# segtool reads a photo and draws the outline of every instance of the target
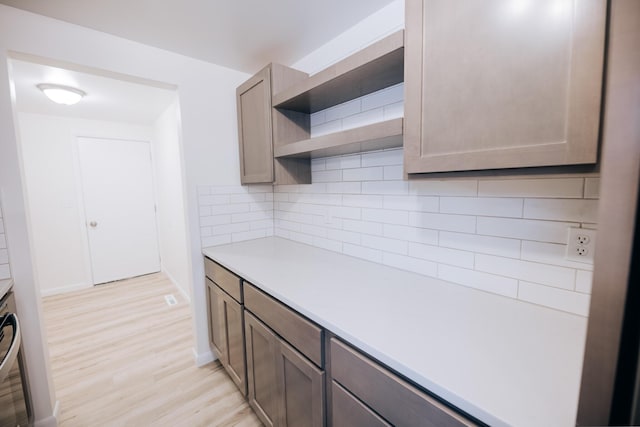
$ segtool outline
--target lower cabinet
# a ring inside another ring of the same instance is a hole
[[[247,357],[248,399],[250,404],[265,426],[320,427],[324,426],[324,372],[318,368],[304,356],[278,336],[268,327],[249,312],[245,311],[245,330]]]
[[[332,386],[332,417],[334,426],[383,426],[387,425],[402,426],[449,427],[476,426],[477,424],[415,387],[369,358],[334,337],[330,339],[330,355]]]
[[[247,395],[245,351],[243,306],[210,280],[206,279],[207,285],[210,334],[210,342],[222,365],[227,371],[234,382],[243,395]]]

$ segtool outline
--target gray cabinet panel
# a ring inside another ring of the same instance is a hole
[[[247,361],[248,395],[249,403],[265,426],[281,426],[281,407],[279,397],[279,385],[277,365],[276,361],[278,348],[278,340],[275,334],[249,313],[245,311],[245,329]]]
[[[453,427],[474,426],[474,423],[437,401],[358,352],[332,337],[330,342],[331,350],[331,372],[332,378],[391,424],[397,426]]]
[[[205,268],[206,276],[214,282],[228,294],[232,296],[237,302],[242,303],[243,301],[241,287],[241,279],[223,267],[211,260],[205,257]]]
[[[289,308],[255,288],[246,281],[244,285],[245,301],[246,308],[262,320],[271,328],[302,353],[320,367],[322,366],[322,329],[304,318]]]
[[[405,171],[411,173],[469,170],[596,163],[597,159],[606,19],[606,0],[516,2],[511,0],[487,0],[480,2],[468,0],[406,0],[405,91]]]
[[[224,319],[224,305],[221,295],[222,293],[212,281],[207,278],[206,281],[207,285],[208,305],[209,336],[210,342],[217,356],[223,365],[228,362],[227,358],[226,343],[226,331]]]
[[[371,410],[354,396],[333,380],[332,383],[332,427],[390,427],[390,425]]]
[[[324,372],[318,369],[301,354],[286,343],[279,340],[278,367],[281,387],[283,410],[283,425],[291,427],[324,427]]]
[[[243,310],[242,306],[229,296],[220,291],[224,306],[224,316],[226,331],[226,364],[223,365],[229,373],[231,378],[237,386],[243,395],[247,395],[246,376],[245,353],[245,346],[243,321]]]

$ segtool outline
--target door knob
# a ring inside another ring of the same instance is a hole
[[[92,221],[89,223],[90,227],[94,228],[97,227],[97,223],[96,221]]]

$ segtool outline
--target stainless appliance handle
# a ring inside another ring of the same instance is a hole
[[[20,328],[17,316],[11,312],[0,317],[0,329],[1,329],[8,325],[13,326],[13,334],[10,346],[7,352],[1,360],[0,367],[0,384],[4,382],[15,362],[17,358],[21,340],[21,335]]]

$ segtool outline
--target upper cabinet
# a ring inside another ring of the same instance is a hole
[[[237,88],[238,130],[241,184],[258,183],[298,184],[311,182],[310,164],[296,159],[273,160],[273,140],[305,139],[309,137],[309,115],[293,112],[280,112],[272,109],[272,94],[282,90],[288,86],[307,78],[308,74],[277,64],[270,64]]]
[[[606,0],[486,0],[482,1],[406,0],[405,81],[405,118],[404,127],[405,173],[417,173],[596,163],[597,159],[606,19]]]

